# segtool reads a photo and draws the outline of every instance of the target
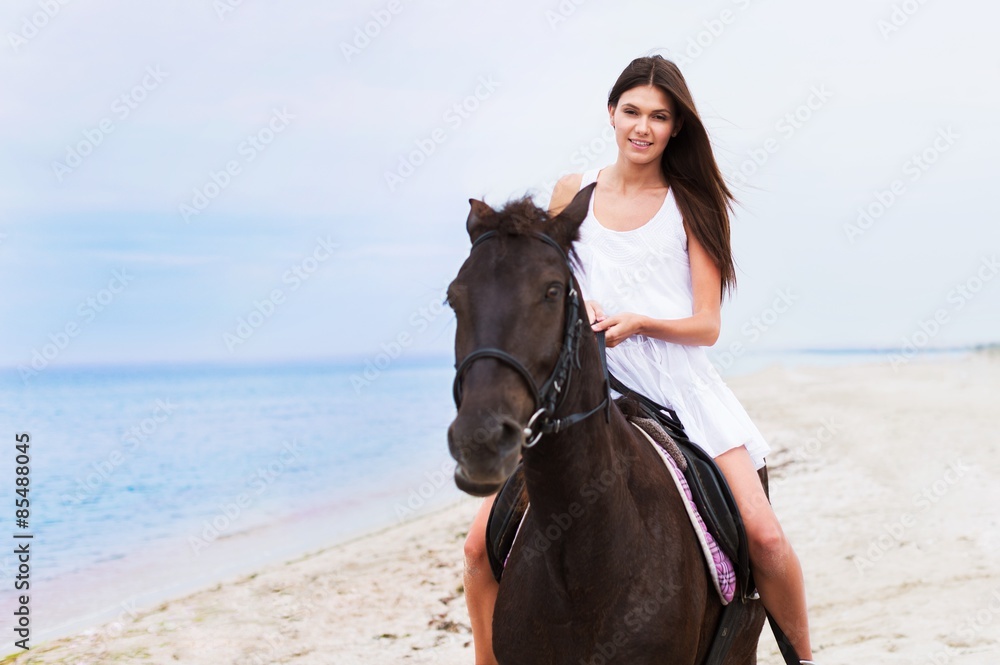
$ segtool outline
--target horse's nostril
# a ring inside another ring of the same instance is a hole
[[[501,436],[503,440],[515,439],[520,440],[523,436],[523,427],[518,423],[510,419],[508,419],[503,422],[503,431]]]
[[[522,426],[519,422],[509,416],[494,413],[481,418],[471,414],[464,417],[460,415],[449,427],[447,433],[449,450],[453,458],[473,477],[483,474],[493,476],[500,466],[505,466],[509,457],[519,449],[524,440]]]

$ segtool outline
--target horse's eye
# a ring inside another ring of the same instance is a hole
[[[546,295],[547,299],[557,299],[561,296],[562,292],[562,286],[557,284],[553,285],[550,285],[547,291]]]

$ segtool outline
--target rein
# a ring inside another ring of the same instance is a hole
[[[523,430],[524,437],[523,448],[530,448],[537,444],[544,434],[556,433],[577,423],[604,409],[606,422],[610,422],[610,383],[606,361],[604,331],[597,333],[598,342],[604,378],[604,398],[600,404],[586,412],[579,412],[559,418],[554,416],[565,399],[572,376],[573,367],[580,369],[579,349],[583,322],[580,318],[580,300],[569,260],[563,248],[548,235],[538,232],[532,232],[532,237],[547,243],[560,253],[570,272],[570,278],[566,298],[564,334],[560,353],[551,374],[540,387],[522,363],[506,351],[491,347],[477,349],[466,356],[456,367],[457,372],[453,385],[453,396],[457,409],[461,403],[461,381],[465,373],[475,360],[488,357],[501,361],[515,370],[524,380],[531,392],[536,410]],[[498,231],[492,230],[481,234],[472,245],[470,252],[485,241],[498,236]]]

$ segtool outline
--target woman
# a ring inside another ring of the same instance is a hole
[[[729,215],[733,198],[716,164],[707,133],[677,65],[659,56],[634,59],[620,76],[609,94],[608,110],[619,151],[617,161],[606,168],[563,176],[552,194],[550,214],[559,213],[582,187],[597,181],[575,250],[581,261],[579,279],[594,332],[605,330],[609,370],[628,386],[676,412],[692,441],[709,451],[729,482],[746,527],[752,569],[761,600],[785,632],[800,658],[812,659],[802,569],[771,507],[757,474],[770,448],[730,389],[725,385],[704,351],[719,338],[721,298],[736,285],[730,244]],[[496,662],[492,652],[492,615],[498,587],[491,574],[485,550],[485,527],[493,497],[488,497],[476,515],[466,541],[465,588],[478,665]]]

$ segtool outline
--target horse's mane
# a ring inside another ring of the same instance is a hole
[[[519,198],[507,201],[502,208],[497,211],[497,231],[503,234],[514,235],[526,235],[535,230],[543,231],[552,218],[547,211],[537,206],[529,195],[525,195]]]
[[[626,394],[615,399],[616,404],[622,412],[624,416],[628,419],[636,417],[648,417],[648,415],[639,402],[634,398]]]
[[[542,208],[536,205],[529,194],[518,198],[509,200],[496,213],[496,230],[503,235],[523,236],[538,231],[549,235],[566,250],[572,262],[577,263],[578,259],[573,248],[575,242],[580,239],[579,224],[563,224],[553,223],[554,217]]]

